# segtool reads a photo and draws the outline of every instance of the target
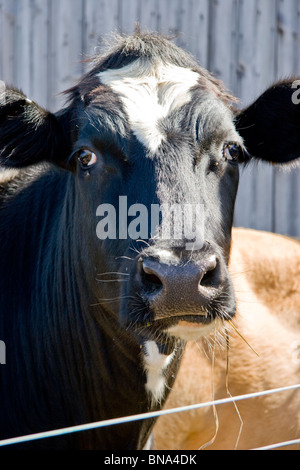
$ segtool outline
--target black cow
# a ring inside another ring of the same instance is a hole
[[[161,35],[137,33],[133,36],[119,39],[107,55],[95,59],[92,69],[68,92],[69,100],[65,108],[55,114],[46,111],[14,89],[7,88],[0,97],[0,163],[6,170],[1,174],[0,198],[0,337],[6,347],[6,364],[1,364],[0,419],[0,439],[158,409],[164,402],[176,375],[185,342],[207,334],[235,313],[234,293],[227,269],[230,251],[232,221],[239,176],[239,164],[255,158],[284,164],[300,156],[300,109],[293,97],[292,80],[274,85],[251,106],[240,113],[234,110],[233,100],[220,83],[183,51]],[[146,446],[154,421],[147,420],[32,442],[34,448],[139,449]],[[203,208],[197,226],[193,217],[189,222],[194,231],[175,237],[176,213],[185,216],[190,208]],[[163,236],[164,221],[169,223],[169,236]]]

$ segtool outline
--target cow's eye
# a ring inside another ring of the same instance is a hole
[[[77,152],[77,157],[80,164],[83,169],[86,169],[92,167],[97,161],[97,157],[95,153],[87,149],[81,149],[81,150]]]
[[[231,161],[238,161],[241,153],[241,149],[240,145],[233,143],[226,143],[224,146],[223,150],[223,154],[226,160]]]

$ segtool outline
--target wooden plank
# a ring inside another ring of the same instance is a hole
[[[122,33],[127,34],[131,34],[135,30],[135,26],[139,19],[139,15],[140,11],[139,6],[141,7],[141,3],[144,3],[137,0],[127,0],[125,1],[119,0],[119,27]]]
[[[204,67],[207,65],[207,55],[208,45],[207,47],[208,26],[207,22],[208,18],[208,10],[209,0],[187,0],[183,1],[179,0],[143,0],[139,2],[138,17],[142,28],[157,31],[168,36],[175,36],[174,41],[176,44],[193,54]]]
[[[138,4],[138,11],[137,15],[142,30],[153,31],[158,32],[156,31],[161,31],[161,15],[159,10],[159,6],[162,2],[162,0],[141,0]]]
[[[243,0],[240,5],[238,61],[237,62],[240,75],[236,85],[243,105],[249,104],[253,100],[274,81],[276,65],[276,3],[272,0]],[[274,183],[273,168],[266,164],[251,164],[248,168],[242,171],[235,212],[235,225],[270,231],[273,229],[274,196],[273,198]]]
[[[56,110],[64,105],[65,99],[60,93],[67,89],[76,83],[82,74],[84,68],[82,62],[84,57],[82,53],[83,43],[83,0],[51,0],[50,7],[50,29],[49,34],[50,46],[49,69],[49,80],[50,78],[49,88],[51,104],[51,109]]]
[[[33,99],[46,108],[51,104],[48,101],[48,59],[49,45],[48,22],[50,5],[48,0],[31,0],[31,33],[32,37],[31,44],[31,91]]]
[[[13,85],[14,81],[14,40],[15,20],[16,22],[15,13],[15,4],[14,0],[1,0],[1,19],[0,42],[1,51],[0,74],[0,79],[6,82],[7,86]]]
[[[84,58],[87,59],[94,57],[98,53],[100,53],[103,45],[109,39],[109,35],[117,31],[119,22],[119,0],[84,0],[84,15],[83,50]],[[88,64],[85,64],[84,68],[88,69]]]
[[[246,2],[241,0],[239,24],[239,45],[236,62],[239,72],[239,76],[236,82],[236,94],[241,100],[241,107],[251,102],[254,98],[252,88],[257,88],[256,81],[255,61],[257,54],[257,41],[253,40],[256,35],[256,20],[257,22],[256,2],[247,8]],[[253,212],[253,181],[255,180],[257,169],[252,166],[250,166],[244,170],[241,170],[240,179],[240,183],[236,202],[234,222],[235,226],[252,227],[256,227]],[[257,89],[253,92],[257,95]]]
[[[222,80],[231,91],[233,87],[233,79],[235,71],[235,51],[236,20],[236,12],[237,5],[235,0],[213,0],[210,2],[209,25],[209,57],[208,66],[210,71],[218,78]]]
[[[188,0],[182,3],[180,28],[183,34],[180,38],[180,46],[191,53],[197,60],[200,65],[206,68],[208,67],[208,48],[209,26],[209,0]]]
[[[15,86],[23,90],[26,95],[31,98],[31,48],[32,43],[31,26],[31,7],[30,0],[26,0],[19,2],[15,0],[15,16],[14,39],[14,58],[13,81]]]
[[[238,49],[237,71],[238,79],[237,92],[244,102],[248,104],[254,100],[274,81],[276,65],[275,59],[276,55],[276,3],[272,0],[240,0],[240,18],[238,22],[239,31],[238,36],[239,40]]]
[[[166,35],[178,35],[181,31],[181,17],[183,5],[186,2],[182,2],[179,0],[162,0],[157,4],[158,16],[158,24],[159,32]],[[180,37],[175,40],[176,44],[180,44]]]

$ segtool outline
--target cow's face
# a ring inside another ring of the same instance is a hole
[[[158,48],[153,56],[148,52],[156,45],[150,42],[141,54],[125,51],[124,45],[101,62],[72,90],[70,107],[56,115],[45,112],[16,92],[6,93],[1,109],[0,124],[1,161],[10,166],[27,165],[47,158],[72,172],[76,190],[77,221],[84,224],[87,252],[95,267],[96,293],[104,309],[118,312],[121,324],[145,337],[179,337],[190,340],[200,337],[219,320],[231,319],[235,312],[234,294],[227,268],[230,252],[230,238],[235,200],[238,183],[238,164],[252,157],[282,162],[297,158],[300,151],[298,128],[300,123],[298,106],[293,102],[291,83],[285,83],[271,89],[251,107],[239,114],[234,115],[229,97],[218,82],[167,41],[156,38]],[[24,150],[25,142],[17,137],[22,132],[36,143],[34,156]],[[287,153],[277,151],[276,139],[281,139],[280,132],[285,136],[293,133],[286,145]],[[276,136],[271,132],[275,125],[279,128]],[[286,116],[279,114],[282,107]]]
[[[126,66],[97,73],[98,87],[86,96],[86,105],[80,120],[80,128],[70,161],[74,166],[80,193],[85,200],[85,205],[95,223],[94,229],[101,260],[98,267],[99,297],[110,298],[122,297],[120,304],[120,320],[126,325],[149,332],[161,330],[187,338],[198,336],[217,318],[231,318],[235,311],[234,295],[227,269],[234,204],[238,183],[238,159],[243,154],[243,142],[233,123],[234,117],[228,103],[217,95],[217,89],[205,78],[188,68],[138,59]],[[104,282],[117,278],[106,273],[119,272],[120,284]]]

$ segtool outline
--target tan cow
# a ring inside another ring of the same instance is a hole
[[[236,331],[233,325],[224,325],[224,330],[222,335],[211,332],[209,341],[203,339],[193,343],[188,343],[178,376],[165,408],[171,408],[228,397],[271,389],[300,383],[300,245],[299,241],[268,233],[242,229],[234,229],[230,269],[236,292],[238,309],[234,324],[240,335]],[[155,449],[180,449],[188,450],[204,448],[209,449],[249,449],[300,438],[300,389],[228,404],[164,416],[159,419],[155,429]]]

